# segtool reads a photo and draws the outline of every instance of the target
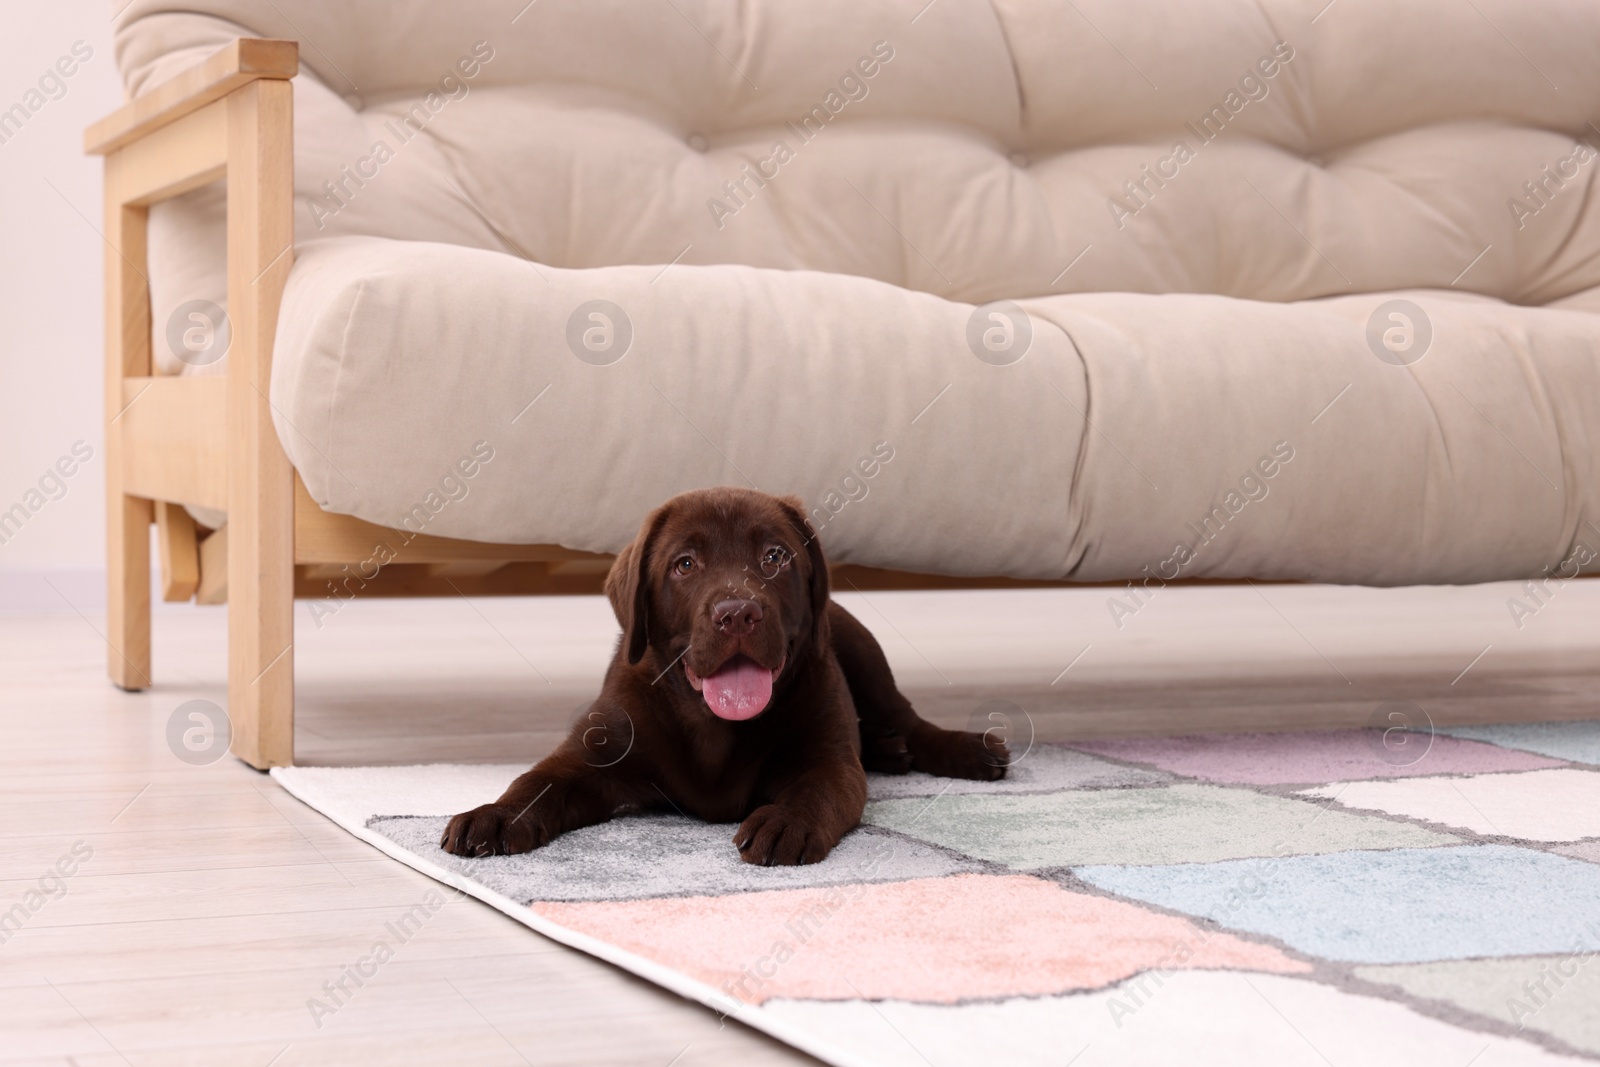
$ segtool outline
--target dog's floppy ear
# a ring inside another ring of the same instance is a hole
[[[623,645],[628,665],[636,664],[643,656],[648,643],[649,592],[650,582],[647,571],[651,545],[666,519],[667,509],[664,505],[651,513],[633,542],[620,551],[605,579],[604,589],[623,632]]]
[[[796,534],[803,539],[809,562],[809,597],[813,620],[814,634],[820,636],[830,594],[830,578],[827,563],[822,550],[819,537],[811,526],[807,517],[804,502],[795,495],[777,498]]]

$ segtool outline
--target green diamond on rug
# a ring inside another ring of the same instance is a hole
[[[1520,1029],[1526,1028],[1549,1034],[1576,1048],[1600,1056],[1600,949],[1600,923],[1586,938],[1575,931],[1573,952],[1558,955],[1454,961],[1355,968],[1357,978],[1402,989],[1413,996],[1449,1004]]]
[[[1349,850],[1455,845],[1458,839],[1430,830],[1385,819],[1327,809],[1323,804],[1207,785],[1181,784],[1163,788],[1118,789],[1030,795],[974,794],[870,802],[863,821],[1019,870],[1111,863],[1138,865],[1193,863],[1252,857],[1314,854]]]

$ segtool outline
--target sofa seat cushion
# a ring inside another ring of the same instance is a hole
[[[1558,560],[1600,570],[1600,317],[1583,311],[1514,306],[1486,296],[1424,290],[1273,303],[1202,294],[1082,293],[978,307],[859,276],[732,265],[558,268],[483,249],[367,236],[307,242],[291,274],[278,331],[272,393],[279,436],[312,495],[325,509],[440,536],[617,551],[649,508],[681,489],[722,483],[802,496],[832,559],[936,573],[1082,579],[1244,577],[1386,584],[1476,581],[1535,575]],[[1381,339],[1398,328],[1416,346],[1398,357]]]

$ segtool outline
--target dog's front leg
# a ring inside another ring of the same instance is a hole
[[[564,746],[516,779],[498,800],[452,817],[442,836],[440,847],[456,855],[470,857],[522,853],[544,846],[560,834],[608,820],[621,804],[617,783],[601,768],[595,768]]]
[[[774,791],[774,801],[756,809],[743,821],[733,839],[745,862],[764,866],[808,864],[822,861],[845,834],[858,825],[866,803],[866,778],[858,759],[849,751],[846,758],[833,758],[799,774]]]

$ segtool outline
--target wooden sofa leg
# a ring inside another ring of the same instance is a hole
[[[105,482],[107,489],[107,613],[108,673],[113,683],[124,690],[144,690],[151,685],[151,614],[150,527],[153,520],[152,501],[123,494],[121,416],[125,409],[124,378],[150,374],[150,308],[145,274],[147,210],[122,203],[119,168],[108,160],[104,182],[106,239],[105,266]]]
[[[149,531],[152,520],[151,501],[122,494],[114,483],[108,492],[107,563],[108,585],[107,613],[108,672],[113,683],[124,690],[142,690],[151,686],[151,588]]]
[[[254,516],[232,511],[228,527],[228,712],[232,728],[232,754],[260,769],[293,763],[294,670],[292,565],[282,566],[288,544],[278,534],[278,522],[258,511]]]
[[[292,259],[292,91],[288,80],[257,80],[228,96],[228,288],[232,335],[228,371],[228,534],[229,710],[234,754],[258,768],[291,764],[293,757],[294,664],[293,643],[293,469],[278,439],[269,398],[271,360],[280,301]]]

